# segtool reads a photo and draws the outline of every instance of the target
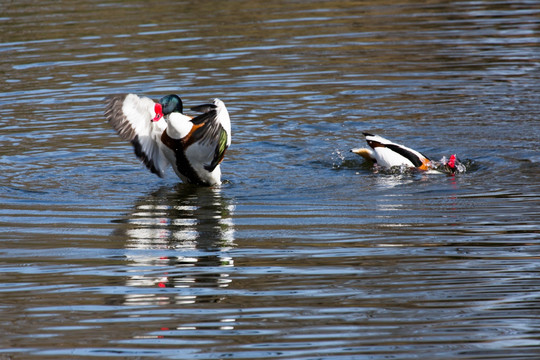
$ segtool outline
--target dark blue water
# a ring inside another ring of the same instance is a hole
[[[164,3],[83,1],[34,3],[22,1],[0,5],[0,80],[0,126],[0,358],[304,359],[537,359],[540,353],[540,326],[538,322],[540,229],[539,162],[540,65],[538,54],[540,5],[536,1],[427,3],[399,2],[296,1]],[[222,166],[225,183],[219,188],[198,188],[182,184],[171,171],[163,181],[147,171],[104,120],[104,96],[127,91],[156,98],[171,92],[181,95],[187,107],[219,97],[227,104],[233,124],[233,143]],[[368,130],[419,150],[437,159],[454,153],[467,162],[468,172],[454,176],[375,171],[348,150],[365,144],[361,132]]]

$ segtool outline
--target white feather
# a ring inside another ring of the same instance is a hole
[[[188,135],[194,125],[191,121],[191,117],[185,115],[180,113],[174,112],[165,117],[168,124],[167,134],[174,139],[181,139]]]
[[[398,166],[405,165],[410,167],[414,167],[414,164],[410,160],[399,154],[387,148],[382,147],[378,147],[373,150],[374,156],[378,165],[383,167],[390,168],[394,166]]]

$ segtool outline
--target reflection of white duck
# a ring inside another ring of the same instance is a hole
[[[223,159],[225,152],[231,143],[231,127],[229,115],[224,103],[218,99],[214,99],[213,104],[205,104],[191,109],[203,114],[192,118],[183,114],[183,106],[182,101],[178,96],[173,94],[165,96],[157,103],[146,97],[140,97],[133,94],[107,96],[105,115],[108,121],[118,133],[122,139],[130,141],[134,148],[136,156],[140,158],[149,170],[163,178],[166,167],[170,164],[176,173],[183,181],[200,185],[217,185],[221,183],[221,175],[220,164]]]
[[[464,167],[459,161],[455,155],[451,155],[447,161],[444,157],[440,162],[433,161],[421,153],[415,150],[400,144],[394,143],[380,136],[364,132],[365,137],[370,149],[364,148],[359,148],[351,149],[351,152],[355,153],[363,157],[363,158],[384,168],[390,168],[396,166],[406,166],[426,171],[433,170],[450,173],[460,172],[464,171]]]
[[[121,221],[123,225],[118,228],[118,235],[127,240],[125,244],[127,264],[133,268],[126,280],[127,286],[138,287],[180,288],[184,290],[167,293],[140,293],[136,291],[125,295],[125,301],[134,304],[155,304],[174,303],[183,304],[207,301],[210,297],[200,296],[196,289],[201,287],[220,288],[227,288],[232,281],[230,277],[230,268],[234,266],[234,260],[229,251],[235,246],[234,242],[235,230],[233,220],[234,206],[222,196],[220,187],[187,187],[181,184],[176,188],[164,187],[144,197],[136,203],[132,211]],[[222,295],[217,294],[212,300],[221,299]]]

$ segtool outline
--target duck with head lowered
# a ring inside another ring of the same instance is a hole
[[[415,150],[400,144],[395,143],[380,136],[371,134],[363,131],[367,143],[370,148],[359,148],[351,149],[351,152],[358,154],[368,161],[377,165],[383,168],[389,169],[395,166],[404,166],[424,171],[428,171],[453,174],[460,172],[465,172],[465,167],[458,159],[455,154],[451,155],[447,160],[444,156],[440,161],[433,161],[423,154]]]
[[[201,114],[195,117],[184,115],[182,99],[174,94],[164,96],[157,103],[147,97],[140,97],[134,94],[109,95],[106,99],[105,117],[122,139],[130,141],[134,148],[135,154],[151,172],[163,178],[167,166],[171,165],[176,173],[184,182],[200,185],[211,186],[221,184],[221,172],[220,165],[227,149],[231,143],[231,125],[229,115],[224,103],[218,99],[214,99],[212,103],[200,105],[190,109]]]

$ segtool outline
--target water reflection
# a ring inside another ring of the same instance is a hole
[[[125,246],[132,274],[128,278],[126,285],[130,287],[153,288],[158,291],[127,293],[124,303],[151,304],[184,304],[205,301],[215,302],[220,300],[220,292],[200,291],[204,288],[220,288],[227,287],[230,281],[227,269],[233,266],[233,260],[227,252],[234,246],[234,227],[232,221],[234,206],[223,197],[219,188],[199,188],[179,183],[175,188],[164,187],[139,200],[133,211],[126,220],[126,228],[121,230],[127,237]]]

